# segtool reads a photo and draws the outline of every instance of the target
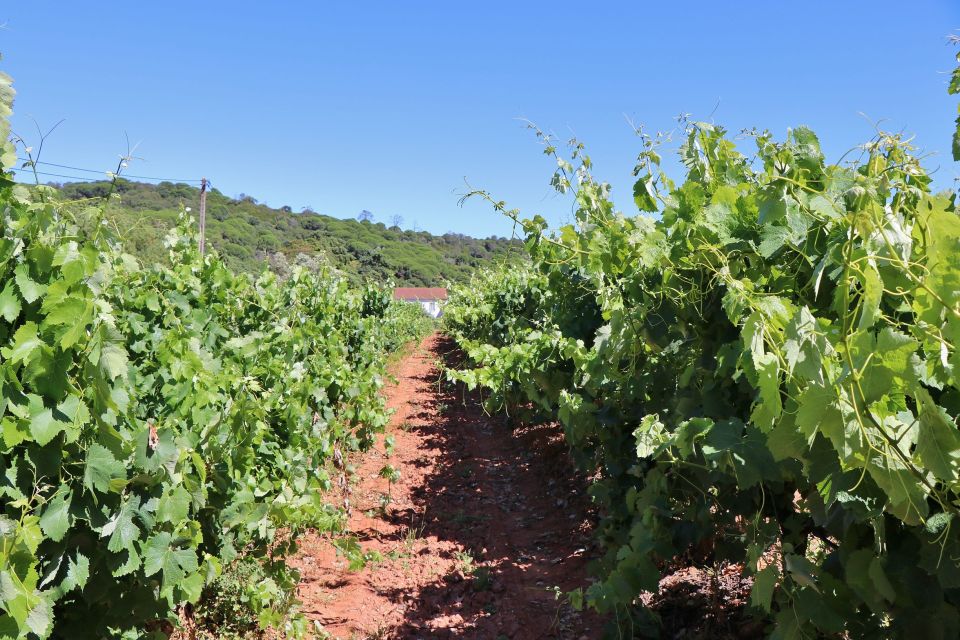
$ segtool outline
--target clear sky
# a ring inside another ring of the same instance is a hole
[[[572,133],[587,143],[598,176],[612,182],[618,207],[632,213],[631,172],[638,147],[627,119],[655,129],[670,129],[681,111],[737,130],[757,126],[783,137],[788,127],[805,124],[815,128],[832,160],[872,135],[875,120],[888,129],[914,132],[941,187],[950,187],[960,170],[949,158],[949,145],[957,101],[944,93],[956,52],[945,39],[960,28],[960,4],[957,0],[788,2],[496,2],[248,2],[244,1],[82,2],[34,0],[0,3],[0,68],[13,76],[18,93],[13,130],[36,142],[34,119],[44,128],[66,119],[44,146],[43,161],[110,170],[129,139],[139,144],[131,174],[183,178],[206,176],[226,195],[249,194],[269,204],[351,218],[365,208],[387,224],[394,214],[427,231],[509,235],[511,225],[478,201],[456,206],[466,180],[530,214],[539,213],[555,224],[570,218],[570,200],[553,195],[548,183],[553,167],[518,118],[527,118],[567,139]]]

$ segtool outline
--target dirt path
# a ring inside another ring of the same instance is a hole
[[[305,614],[336,638],[461,638],[526,640],[553,639],[589,640],[600,636],[601,622],[559,603],[552,589],[568,590],[585,583],[591,521],[583,483],[572,473],[558,428],[554,424],[511,430],[498,418],[486,417],[474,399],[463,399],[462,390],[439,386],[437,361],[453,347],[434,334],[405,358],[394,373],[399,383],[388,388],[388,405],[396,411],[387,432],[395,438],[394,454],[387,459],[381,447],[356,460],[358,482],[352,487],[349,526],[365,550],[379,552],[383,559],[358,572],[349,572],[324,538],[304,535],[300,553],[291,562],[303,572],[299,592]],[[401,480],[392,486],[377,474],[387,462],[399,470]],[[384,509],[380,506],[387,491],[392,499]]]

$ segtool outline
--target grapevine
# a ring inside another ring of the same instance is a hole
[[[590,491],[603,514],[596,533],[604,551],[595,583],[569,597],[610,615],[610,637],[658,634],[657,615],[641,604],[640,594],[657,590],[662,573],[693,555],[699,563],[738,562],[753,579],[750,607],[774,638],[956,637],[960,632],[960,529],[954,521],[960,509],[960,384],[960,224],[954,192],[933,193],[929,176],[903,137],[882,132],[862,147],[853,164],[828,164],[814,132],[799,126],[780,142],[767,132],[750,134],[756,147],[751,157],[740,152],[721,126],[684,121],[685,180],[675,184],[660,167],[663,139],[643,135],[633,194],[641,215],[622,215],[613,206],[610,186],[597,180],[582,144],[573,140],[568,161],[547,135],[545,152],[559,160],[553,186],[574,193],[576,222],[551,231],[542,217],[528,218],[479,192],[523,228],[531,263],[527,270],[489,270],[453,292],[445,313],[446,327],[468,354],[473,365],[449,375],[488,392],[490,407],[534,410],[560,421],[575,459],[597,478]]]
[[[226,567],[240,556],[264,559],[264,565],[285,573],[269,584],[295,585],[281,559],[294,548],[297,533],[307,528],[337,533],[345,522],[342,508],[323,499],[331,484],[330,462],[335,452],[367,449],[388,419],[380,393],[386,360],[416,332],[408,310],[391,303],[389,291],[371,286],[357,289],[335,274],[296,271],[284,281],[269,272],[257,277],[231,272],[216,254],[200,255],[194,226],[185,213],[167,238],[168,262],[145,266],[126,254],[104,224],[104,203],[62,201],[53,188],[19,186],[0,174],[0,415],[0,638],[167,637],[160,622],[174,622],[185,603],[197,603]],[[0,75],[0,170],[9,172],[17,160],[8,125],[13,95],[9,78]],[[282,621],[268,603],[257,612],[267,624]]]

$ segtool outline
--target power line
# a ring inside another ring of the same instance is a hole
[[[59,164],[50,163],[41,161],[36,161],[36,162],[26,158],[18,158],[18,160],[27,163],[57,167],[58,168],[66,169],[84,172],[93,173],[104,175],[110,172],[100,170],[86,169],[82,168]]]
[[[42,161],[33,161],[27,158],[17,158],[22,162],[54,167],[58,168],[97,174],[104,176],[110,172],[99,170],[83,168],[72,166]],[[163,178],[125,174],[121,173],[118,177],[125,178],[131,178],[163,182],[201,183],[201,179],[169,178]],[[87,178],[76,178],[83,180],[90,180]],[[62,177],[72,177],[70,176],[59,176]],[[37,171],[38,174],[42,173]]]
[[[38,171],[33,171],[22,169],[17,169],[14,171],[27,175],[31,175],[35,174],[50,177],[68,178],[72,180],[83,181],[99,181],[99,179],[89,177],[73,176],[61,174]]]

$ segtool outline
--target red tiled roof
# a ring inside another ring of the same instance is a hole
[[[446,288],[438,287],[398,287],[394,289],[393,298],[397,300],[416,301],[444,300],[448,298]]]

